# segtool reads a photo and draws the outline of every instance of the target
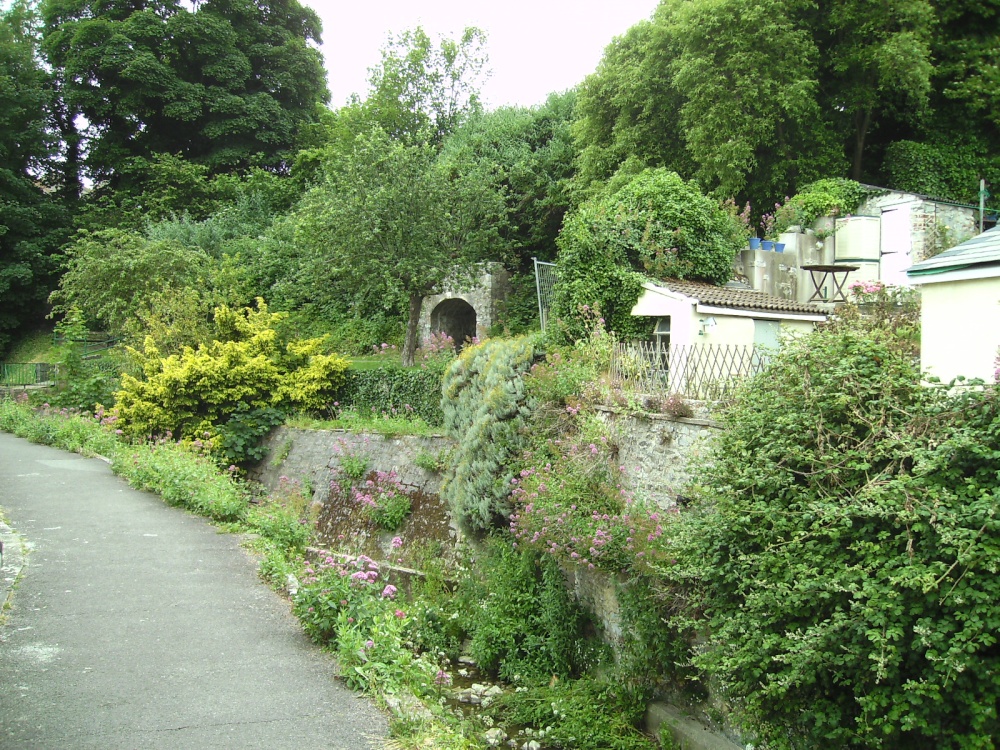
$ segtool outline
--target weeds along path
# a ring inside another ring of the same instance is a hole
[[[386,719],[369,703],[333,679],[334,664],[306,638],[285,604],[256,578],[255,565],[240,548],[238,537],[220,533],[202,519],[163,504],[158,497],[133,490],[101,461],[29,443],[0,432],[0,501],[7,523],[24,538],[30,552],[0,634],[0,750],[36,748],[242,748],[350,750],[380,747],[387,732]]]

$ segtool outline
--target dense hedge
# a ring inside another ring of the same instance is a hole
[[[937,144],[908,141],[898,141],[891,144],[886,151],[884,166],[889,184],[892,188],[975,205],[979,202],[979,180],[984,177],[990,185],[1000,184],[1000,158],[986,156],[987,150],[980,144]],[[994,196],[986,205],[996,210],[1000,205]]]
[[[391,413],[408,414],[420,417],[432,425],[440,425],[444,422],[441,407],[441,388],[442,372],[435,368],[420,369],[391,367],[368,370],[347,370],[345,381],[338,392],[338,403],[341,408],[352,408],[361,413]]]
[[[1000,651],[998,647],[1000,584],[1000,400],[995,390],[970,390],[957,396],[923,386],[911,355],[884,330],[834,325],[785,344],[766,373],[750,382],[723,416],[724,427],[700,478],[702,493],[679,517],[672,544],[679,564],[662,570],[674,583],[699,582],[691,591],[690,612],[698,615],[699,646],[693,660],[740,713],[762,747],[787,750],[806,748],[885,748],[987,750],[1000,738]]]

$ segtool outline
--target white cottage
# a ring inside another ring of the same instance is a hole
[[[739,285],[717,286],[700,282],[667,280],[643,285],[643,292],[632,310],[632,316],[656,318],[655,336],[671,346],[689,346],[697,344],[778,347],[782,333],[807,332],[828,316],[817,306],[777,297]]]
[[[906,270],[908,282],[921,288],[921,366],[924,371],[946,382],[960,376],[993,382],[1000,336],[1000,226],[996,226],[953,248],[914,265]]]

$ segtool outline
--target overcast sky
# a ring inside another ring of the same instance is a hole
[[[323,51],[332,95],[331,107],[343,106],[351,93],[366,94],[368,69],[380,61],[380,51],[389,36],[420,25],[433,37],[443,34],[456,38],[466,26],[476,26],[487,32],[489,61],[492,75],[483,88],[483,97],[488,108],[507,104],[530,105],[542,103],[550,92],[572,88],[596,68],[606,44],[636,22],[651,16],[658,0],[606,0],[602,2],[574,2],[570,0],[408,0],[303,0],[321,16],[323,23]]]

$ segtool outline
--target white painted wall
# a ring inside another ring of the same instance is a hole
[[[922,303],[921,320],[921,368],[945,382],[961,375],[970,378],[977,377],[993,383],[994,363],[1000,341],[1000,277],[923,284],[921,288]]]

